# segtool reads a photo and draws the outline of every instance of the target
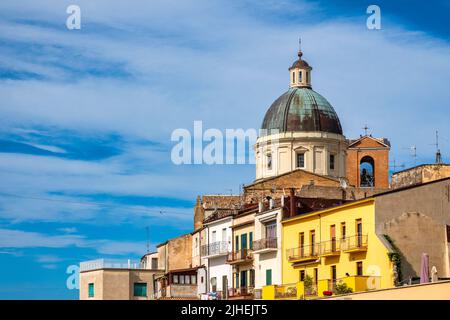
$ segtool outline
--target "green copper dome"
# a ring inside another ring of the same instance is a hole
[[[270,135],[271,130],[277,130],[280,132],[317,132],[317,131],[334,133],[338,134],[342,134],[342,128],[338,117],[334,109],[328,101],[322,96],[310,88],[306,87],[292,87],[275,101],[268,110],[264,118],[261,129],[267,130]]]

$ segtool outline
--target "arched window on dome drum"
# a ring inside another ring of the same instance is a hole
[[[302,74],[303,76],[303,73],[300,69],[299,74],[299,82],[301,83],[303,78]]]
[[[374,187],[375,185],[375,166],[374,159],[369,156],[365,156],[361,159],[360,164],[360,187]]]
[[[292,72],[292,83],[295,83],[295,72]]]
[[[310,72],[306,71],[306,83],[309,83],[309,73]]]

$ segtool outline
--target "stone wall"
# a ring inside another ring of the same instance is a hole
[[[376,230],[378,234],[387,234],[393,239],[395,244],[402,253],[407,272],[412,276],[420,274],[420,257],[423,252],[430,254],[431,263],[437,266],[439,276],[450,277],[448,250],[448,240],[444,237],[446,225],[450,225],[450,178],[423,185],[401,190],[389,192],[375,197],[375,215]]]
[[[392,179],[391,186],[395,189],[419,184],[450,177],[450,165],[444,164],[431,164],[429,165],[422,165],[398,172],[392,175]]]

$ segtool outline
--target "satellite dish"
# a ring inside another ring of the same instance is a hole
[[[348,186],[346,179],[340,178],[340,184],[341,188],[346,189]]]

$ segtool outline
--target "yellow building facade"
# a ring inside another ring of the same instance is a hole
[[[381,235],[377,235],[375,231],[375,210],[374,199],[371,198],[312,213],[293,217],[282,221],[282,277],[283,285],[263,288],[263,299],[286,298],[310,298],[320,297],[327,293],[339,294],[348,287],[354,292],[394,287],[394,268],[389,256],[393,251],[388,241]]]
[[[229,298],[248,299],[254,298],[253,297],[255,282],[255,272],[253,262],[254,258],[253,254],[254,226],[255,212],[250,212],[236,216],[233,220],[232,231],[233,229],[232,246],[233,250],[228,254],[227,261],[228,264],[232,265],[233,273],[232,282],[233,286],[229,293]]]

